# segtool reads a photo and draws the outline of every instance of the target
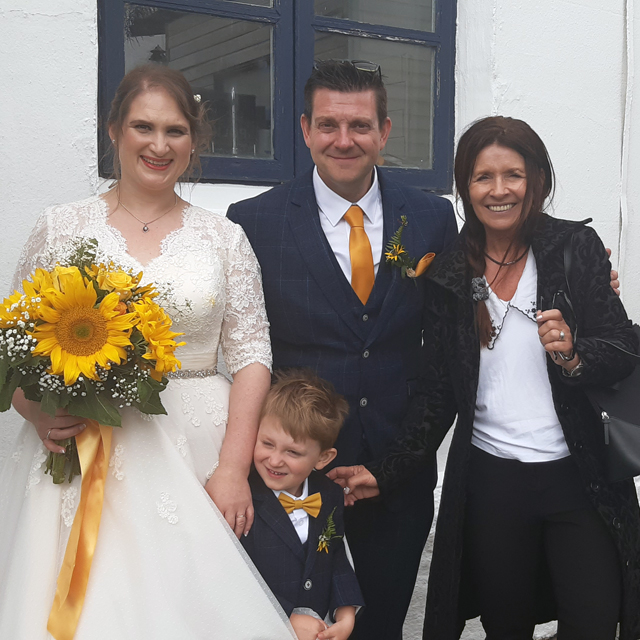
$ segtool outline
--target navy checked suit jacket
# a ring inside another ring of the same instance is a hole
[[[249,478],[255,512],[255,521],[247,537],[241,537],[241,543],[288,616],[298,607],[309,607],[324,618],[328,613],[332,616],[338,607],[347,605],[360,606],[364,604],[355,574],[347,558],[342,538],[330,540],[328,552],[317,550],[320,535],[327,523],[327,519],[335,507],[333,518],[337,535],[344,536],[343,511],[343,494],[340,487],[320,473],[313,471],[309,478],[309,495],[319,492],[322,498],[322,508],[317,518],[309,517],[308,545],[303,546],[287,513],[273,493],[254,469]]]
[[[422,283],[401,276],[400,270],[381,260],[372,293],[365,306],[361,303],[339,266],[320,224],[312,177],[311,172],[300,178],[230,207],[227,217],[243,226],[261,266],[267,313],[269,318],[275,369],[286,367],[310,367],[321,377],[331,381],[349,403],[350,413],[335,445],[339,453],[332,466],[360,464],[381,458],[397,433],[417,384],[421,338],[421,320],[424,294]],[[384,220],[383,247],[400,225],[401,214],[409,221],[401,237],[409,255],[418,259],[428,252],[440,253],[457,235],[457,227],[451,203],[442,198],[400,185],[379,171]]]

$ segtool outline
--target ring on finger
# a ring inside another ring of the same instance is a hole
[[[240,519],[244,519],[247,517],[243,514],[236,514],[236,520]]]
[[[564,341],[565,339],[565,334],[563,330],[560,330],[559,335],[559,341]]]
[[[45,438],[45,440],[49,440],[50,438],[50,436],[52,429],[49,429]]]

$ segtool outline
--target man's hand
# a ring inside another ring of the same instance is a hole
[[[619,296],[620,294],[620,286],[619,275],[616,270],[611,270],[610,274],[611,282],[611,286],[616,294]],[[606,247],[606,251],[609,257],[611,257],[611,249],[607,248]]]

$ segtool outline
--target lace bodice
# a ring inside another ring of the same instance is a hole
[[[80,237],[93,238],[98,241],[98,259],[137,273],[143,271],[143,283],[154,282],[163,293],[159,300],[174,321],[174,330],[184,332],[185,345],[175,352],[185,368],[206,368],[215,366],[219,343],[231,375],[252,362],[259,362],[271,368],[271,353],[259,264],[242,229],[224,217],[194,206],[187,206],[183,212],[183,225],[163,239],[160,254],[144,266],[128,253],[126,240],[119,231],[107,223],[108,207],[102,198],[95,196],[82,201],[48,208],[39,218],[22,252],[13,281],[13,288],[20,289],[22,281],[38,267],[51,268],[62,256],[70,240]]]

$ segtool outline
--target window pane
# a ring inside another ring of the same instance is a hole
[[[435,0],[315,0],[315,15],[354,20],[353,21],[433,32],[435,28],[435,18],[434,14]]]
[[[165,64],[184,73],[196,94],[209,104],[209,116],[214,125],[214,141],[208,155],[242,157],[272,158],[272,26],[260,23],[180,11],[171,11],[125,3],[125,71],[149,61]]]
[[[227,0],[236,3],[253,5],[254,6],[273,7],[273,0]]]
[[[315,45],[315,59],[328,59],[368,60],[380,64],[388,96],[388,114],[392,121],[391,134],[382,155],[385,166],[426,169],[432,169],[433,125],[434,68],[435,50],[430,47],[317,31]]]

